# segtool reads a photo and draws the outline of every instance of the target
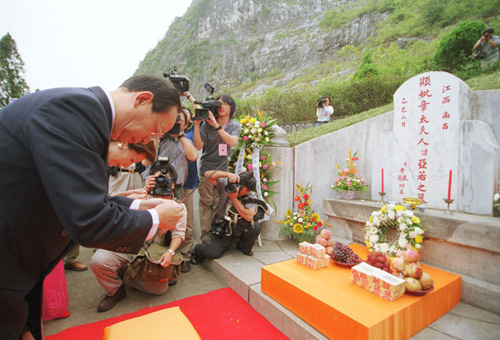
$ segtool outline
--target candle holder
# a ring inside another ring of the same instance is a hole
[[[450,209],[450,204],[454,202],[454,199],[442,199],[446,202],[444,203],[447,203],[447,211],[446,209],[445,213],[448,213],[452,215],[453,214]]]
[[[381,197],[381,204],[384,204],[384,197],[386,194],[386,192],[379,192],[379,194]]]

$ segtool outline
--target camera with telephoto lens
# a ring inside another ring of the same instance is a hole
[[[224,189],[226,192],[227,193],[233,193],[237,191],[241,188],[241,184],[235,183],[231,183],[230,181],[224,188]]]
[[[230,219],[228,216],[226,216],[222,218],[217,218],[217,217],[213,220],[212,225],[211,233],[215,236],[221,238],[222,236],[226,234],[226,229],[229,223]]]
[[[326,98],[320,97],[317,102],[317,105],[315,105],[319,108],[323,108],[327,100]]]
[[[173,167],[169,162],[169,157],[159,156],[156,162],[152,165],[150,174],[155,175],[160,170],[160,174],[155,178],[155,185],[152,189],[150,193],[152,196],[167,197],[172,197],[173,191],[173,187],[175,184],[177,179],[177,175],[176,171]]]
[[[195,104],[201,105],[204,108],[196,108],[194,116],[191,118],[194,120],[205,120],[209,118],[208,111],[211,111],[215,119],[219,118],[218,117],[218,113],[217,108],[222,107],[222,102],[211,97],[215,89],[210,84],[206,83],[204,87],[209,94],[205,101],[199,102],[201,101],[195,101]]]
[[[169,73],[163,73],[164,77],[169,79],[177,89],[180,94],[185,93],[183,92],[189,91],[189,79],[188,77],[184,75],[180,75],[177,71],[176,67],[174,66],[172,71]]]

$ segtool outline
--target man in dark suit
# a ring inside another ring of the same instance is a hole
[[[79,244],[88,247],[108,249],[116,252],[137,253],[146,240],[152,237],[158,228],[173,229],[182,215],[182,206],[174,202],[159,199],[136,201],[123,197],[109,197],[107,191],[107,156],[110,139],[126,143],[147,142],[171,129],[181,108],[179,94],[173,85],[163,78],[148,76],[136,76],[127,80],[117,89],[108,93],[99,87],[87,88],[63,88],[41,91],[22,97],[0,111],[0,339],[42,338],[42,332],[40,319],[43,279],[70,249]]]

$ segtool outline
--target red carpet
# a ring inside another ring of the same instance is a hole
[[[203,340],[222,340],[226,339],[235,340],[271,339],[276,340],[288,338],[256,311],[243,299],[230,288],[223,288],[203,294],[171,302],[157,307],[147,308],[135,312],[93,323],[73,327],[45,338],[49,340],[102,340],[104,328],[113,324],[166,308],[179,306]]]

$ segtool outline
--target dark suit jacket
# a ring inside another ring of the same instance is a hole
[[[152,224],[151,215],[146,211],[133,211],[128,209],[132,201],[122,197],[110,198],[107,194],[107,158],[112,120],[111,104],[102,89],[97,87],[89,89],[69,88],[53,89],[34,93],[19,99],[0,111],[0,291],[31,292],[37,284],[41,287],[42,279],[75,244],[119,252],[136,253],[143,244]],[[0,302],[0,339],[8,321],[5,317],[16,315],[6,309],[6,303]],[[19,301],[20,308],[27,308],[26,302]]]

